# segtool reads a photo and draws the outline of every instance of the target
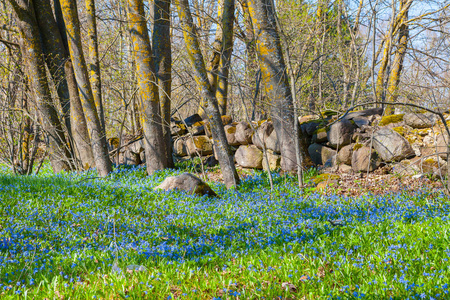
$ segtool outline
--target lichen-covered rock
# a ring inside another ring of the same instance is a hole
[[[222,122],[224,126],[227,125],[231,124],[232,123],[232,119],[231,117],[227,115],[223,115],[222,117],[221,115]]]
[[[436,140],[436,144],[435,151],[440,154],[438,155],[443,159],[447,159],[447,153],[450,140],[448,134],[441,134],[437,136]]]
[[[154,190],[161,189],[167,191],[174,190],[178,190],[183,191],[187,193],[191,193],[196,194],[201,196],[206,195],[213,197],[217,197],[217,194],[204,182],[199,178],[191,174],[187,173],[182,174],[177,176],[172,176],[165,179],[161,184],[154,188]]]
[[[230,124],[224,127],[225,132],[228,144],[232,146],[236,146],[240,145],[239,141],[236,138],[236,125]]]
[[[404,114],[393,114],[395,115],[390,115],[382,117],[378,125],[381,126],[385,126],[391,124],[397,124],[402,122],[403,120]]]
[[[336,155],[336,150],[330,148],[319,144],[313,144],[308,147],[308,152],[312,160],[315,165],[323,165],[331,158],[335,155]]]
[[[330,126],[330,128],[327,134],[328,139],[330,146],[334,148],[338,147],[340,148],[351,143],[353,134],[357,127],[353,122],[346,119],[337,122]]]
[[[267,139],[271,134],[274,130],[273,123],[270,121],[265,121],[256,129],[256,133],[252,136],[252,143],[260,149],[263,149],[263,143],[265,143]]]
[[[350,145],[345,146],[340,149],[337,155],[337,162],[338,164],[342,164],[351,165],[353,149],[354,144],[350,144]]]
[[[213,153],[213,148],[212,144],[210,140],[207,136],[203,135],[201,136],[193,136],[191,139],[190,137],[186,139],[186,142],[187,154],[191,156],[195,156],[198,152],[201,155],[208,155]]]
[[[392,173],[397,174],[403,176],[413,176],[418,174],[422,174],[419,164],[419,161],[415,161],[407,160],[407,159],[400,162],[399,162],[393,166]]]
[[[404,159],[415,155],[414,151],[408,141],[398,133],[390,129],[386,128],[381,128],[375,132],[373,136],[373,146],[383,161],[388,162],[395,161],[399,161]]]
[[[327,128],[323,127],[316,130],[313,135],[312,140],[313,143],[325,143],[328,141],[327,132]]]
[[[186,127],[184,124],[177,122],[171,122],[170,127],[171,131],[171,135],[174,136],[180,136],[184,135],[187,131]]]
[[[268,152],[267,150],[267,161],[265,156],[264,158],[263,156],[263,169],[267,171],[268,170],[273,171],[278,169],[281,168],[281,156],[276,154],[273,152],[269,150]],[[268,164],[267,162],[268,160]]]
[[[383,113],[383,109],[381,108],[373,108],[369,109],[358,111],[351,112],[344,117],[347,119],[352,119],[358,117],[368,117],[376,115],[380,115]]]
[[[261,169],[263,168],[263,152],[254,145],[241,145],[237,150],[235,154],[235,159],[236,163],[242,167],[246,168],[250,168]]]
[[[236,130],[235,137],[238,143],[242,145],[247,145],[251,143],[252,141],[253,131],[250,125],[246,122],[239,122],[236,126]]]
[[[204,127],[205,122],[201,121],[193,124],[190,130],[190,133],[195,136],[200,135],[205,135],[205,125]]]
[[[408,113],[404,115],[403,119],[407,125],[411,126],[413,128],[419,128],[417,129],[428,128],[433,127],[436,123],[437,120],[434,114],[430,113]]]
[[[367,172],[367,171],[371,172],[378,168],[381,162],[378,155],[375,150],[371,150],[370,147],[363,146],[353,152],[352,157],[352,170],[355,172]]]
[[[324,121],[322,120],[314,120],[310,121],[300,124],[300,129],[303,135],[304,134],[305,134],[309,136],[313,136],[314,132],[322,125],[324,124]]]

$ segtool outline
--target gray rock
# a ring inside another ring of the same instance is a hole
[[[238,143],[242,145],[247,145],[251,143],[252,143],[253,130],[252,129],[250,125],[246,122],[239,122],[236,126],[236,130],[235,137]]]
[[[312,141],[314,143],[326,143],[328,140],[326,128],[322,128],[324,129],[319,129],[313,134]]]
[[[367,117],[375,115],[382,115],[383,111],[383,109],[381,108],[370,108],[372,109],[367,109],[365,110],[352,112],[346,115],[345,118],[348,119],[352,119],[356,117]]]
[[[171,122],[170,127],[171,131],[171,135],[174,136],[181,136],[185,134],[187,132],[186,127],[185,125],[179,122]]]
[[[383,161],[388,162],[395,161],[399,161],[404,159],[415,155],[414,151],[408,141],[398,133],[390,129],[383,127],[376,131],[373,136],[373,146]]]
[[[404,115],[403,119],[407,125],[411,126],[413,128],[428,128],[433,127],[436,123],[437,119],[435,115],[431,113],[408,113]]]
[[[187,151],[185,141],[185,137],[180,137],[175,140],[173,144],[173,154],[181,157],[186,156],[187,156]]]
[[[324,121],[318,120],[311,120],[313,121],[309,121],[300,125],[301,132],[310,136],[313,136],[314,132],[318,129],[323,122]]]
[[[263,147],[263,143],[265,144],[266,141],[274,129],[273,124],[271,121],[267,121],[263,123],[256,130],[256,135],[255,133],[252,137],[252,143],[260,149],[264,148]]]
[[[191,126],[198,122],[201,122],[202,120],[201,116],[197,114],[193,114],[195,115],[192,115],[186,118],[184,121],[185,124],[190,127]]]
[[[364,146],[364,147],[361,148],[354,151],[353,150],[352,159],[352,170],[355,172],[367,172],[368,169],[370,173],[371,172],[375,170],[375,169],[379,167],[380,163],[381,163],[378,155],[374,150]]]
[[[308,147],[308,152],[312,160],[315,165],[323,165],[331,158],[335,155],[336,155],[336,151],[335,150],[319,144],[313,144]]]
[[[421,169],[418,163],[414,163],[409,160],[404,160],[394,165],[393,168],[392,172],[399,175],[404,176],[412,176],[417,174],[421,174]]]
[[[351,119],[355,124],[357,127],[362,128],[365,126],[371,125],[370,124],[370,122],[368,118],[360,116],[358,116]]]
[[[280,143],[278,139],[277,134],[275,130],[272,131],[272,132],[266,140],[265,143],[267,149],[271,150],[276,153],[280,153],[281,151],[280,147]]]
[[[154,188],[154,190],[161,189],[166,191],[175,190],[186,191],[184,192],[196,194],[201,196],[206,195],[216,197],[217,195],[208,185],[199,178],[189,173],[184,173],[177,176],[172,176],[165,179],[161,184]]]
[[[352,171],[352,167],[349,165],[345,164],[341,164],[338,169],[343,173],[348,173]]]
[[[345,146],[341,149],[339,151],[337,155],[337,162],[340,163],[348,165],[351,165],[353,149],[354,144],[350,144],[350,145]]]
[[[357,127],[353,122],[346,119],[337,122],[330,126],[330,130],[327,133],[328,139],[330,146],[334,148],[338,147],[340,148],[351,143],[352,139],[352,135]]]
[[[236,138],[236,127],[237,126],[230,124],[224,127],[225,132],[228,143],[231,146],[236,146],[240,145],[239,141]]]
[[[235,154],[235,160],[237,164],[245,168],[249,168],[262,169],[263,167],[263,152],[254,145],[241,145],[237,150]]]
[[[447,159],[447,153],[450,140],[448,135],[445,133],[446,134],[441,134],[437,136],[436,141],[436,146],[434,151],[438,151],[437,152],[442,159]],[[433,143],[434,145],[434,140]]]
[[[124,156],[124,161],[123,163],[127,165],[137,165],[141,164],[140,153],[136,153],[128,149],[128,150],[125,151]]]
[[[186,139],[186,144],[187,154],[191,156],[195,156],[198,152],[201,155],[208,155],[213,153],[213,146],[210,140],[207,136],[203,135],[201,136],[193,136],[191,139],[190,137]]]

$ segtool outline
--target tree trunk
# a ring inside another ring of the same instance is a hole
[[[220,62],[218,70],[218,74],[216,92],[216,97],[218,102],[221,115],[226,115],[227,111],[228,89],[228,83],[229,71],[231,56],[233,49],[233,32],[235,16],[235,0],[223,0],[223,10],[221,24],[222,30],[222,47],[220,55]]]
[[[59,0],[53,1],[54,12],[57,24],[64,49],[65,60],[64,67],[70,98],[70,108],[71,128],[74,147],[74,152],[79,164],[85,169],[87,169],[95,167],[95,162],[93,153],[87,124],[78,90],[78,88],[72,63],[70,59],[69,49],[65,26]]]
[[[275,9],[271,0],[248,0],[250,12],[254,27],[256,38],[256,48],[259,60],[262,77],[266,93],[271,102],[271,113],[278,139],[280,143],[280,147],[282,159],[282,169],[288,171],[296,170],[297,166],[297,161],[295,148],[294,123],[293,102],[286,72],[286,66],[283,57],[278,30],[275,17]]]
[[[166,146],[168,167],[174,168],[174,164],[172,154],[172,146],[170,126],[171,112],[171,89],[172,83],[171,74],[172,70],[171,39],[171,35],[170,28],[171,24],[170,19],[170,8],[171,0],[154,0],[154,23],[152,40],[153,52],[155,57],[156,75],[158,80],[160,107],[161,105],[161,114],[163,121],[163,134]]]
[[[105,133],[102,129],[99,117],[97,112],[93,95],[88,75],[86,63],[82,48],[79,22],[77,9],[75,0],[61,0],[62,11],[68,36],[69,49],[75,73],[76,80],[81,96],[81,102],[84,110],[91,139],[91,143],[94,156],[98,173],[101,177],[106,176],[111,172],[112,167],[108,152]]]
[[[398,42],[388,84],[387,97],[387,102],[393,103],[397,101],[399,95],[398,92],[398,88],[403,67],[403,63],[407,48],[408,41],[409,37],[409,31],[407,23],[409,7],[412,1],[405,0],[401,0],[400,7],[400,11],[406,10],[404,14],[401,14],[398,37]],[[393,114],[393,106],[388,106],[386,109],[386,114]]]
[[[86,0],[86,11],[87,29],[89,57],[88,62],[88,67],[90,80],[92,88],[92,91],[96,107],[99,117],[102,129],[105,133],[105,119],[102,98],[102,96],[100,66],[98,46],[98,40],[96,20],[96,13],[95,4],[94,0]]]
[[[199,44],[198,36],[194,26],[192,15],[189,8],[189,0],[174,0],[178,9],[178,14],[186,45],[189,58],[191,62],[194,73],[194,77],[199,89],[202,99],[206,100],[204,109],[209,120],[215,149],[221,168],[225,184],[229,188],[239,184],[239,178],[235,168],[233,157],[230,153],[229,147],[222,122],[217,100],[209,82],[204,60]]]
[[[62,127],[52,100],[45,67],[45,63],[43,59],[43,51],[41,45],[39,30],[33,9],[32,2],[20,0],[18,1],[11,0],[10,3],[16,18],[20,33],[20,39],[21,51],[24,57],[27,67],[28,78],[35,98],[45,136],[45,141],[49,151],[51,164],[54,172],[57,173],[66,170],[70,170],[70,166],[69,162],[70,156]]]
[[[63,114],[63,116],[70,142],[71,142],[70,103],[70,97],[64,71],[64,64],[67,57],[57,25],[52,12],[51,4],[49,0],[34,0],[33,5],[42,39],[41,39],[47,65],[56,87]]]
[[[152,51],[147,26],[144,9],[144,5],[142,0],[128,0],[128,20],[130,24],[130,28],[134,52],[133,54],[136,64],[136,75],[138,80],[140,103],[140,109],[143,114],[143,118],[142,123],[144,131],[145,148],[147,171],[149,175],[168,166],[166,154],[167,154],[165,141],[163,137],[161,111],[159,100],[159,91],[156,82],[156,78]]]

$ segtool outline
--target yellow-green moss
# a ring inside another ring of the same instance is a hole
[[[323,128],[318,128],[318,129],[314,131],[314,134],[322,133],[323,132],[327,132],[328,130],[328,128],[326,127],[321,127]]]
[[[205,122],[204,121],[200,121],[193,124],[194,127],[199,127],[203,126]]]
[[[230,134],[234,134],[236,131],[236,127],[232,126],[231,126],[227,128],[227,133]]]
[[[403,136],[404,136],[405,132],[405,128],[401,126],[397,127],[395,127],[391,129],[393,130]]]
[[[317,184],[324,181],[339,180],[340,178],[340,176],[335,174],[323,173],[325,174],[321,174],[315,177],[313,180],[314,183]]]
[[[339,114],[335,111],[327,110],[325,111],[324,111],[321,113],[323,117],[329,117]]]
[[[364,145],[360,143],[356,143],[353,147],[354,152],[355,151],[361,149],[363,146]]]
[[[379,126],[384,126],[393,123],[397,123],[403,121],[404,114],[399,114],[395,115],[396,114],[392,115],[382,117],[382,118],[379,123]]]

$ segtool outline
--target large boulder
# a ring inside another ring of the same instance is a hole
[[[322,126],[324,122],[323,120],[317,119],[318,120],[313,120],[306,122],[300,124],[300,131],[304,134],[309,136],[313,136],[314,132],[321,126]]]
[[[352,157],[352,161],[351,165],[354,172],[367,172],[367,171],[371,172],[375,170],[381,164],[378,154],[372,149],[371,151],[370,147],[364,146],[354,151],[353,152]]]
[[[266,148],[276,153],[281,153],[280,142],[278,139],[277,134],[275,130],[273,130],[271,134],[269,136],[265,141]]]
[[[407,125],[411,126],[413,128],[417,128],[419,129],[424,128],[428,128],[433,127],[436,123],[436,117],[434,114],[430,113],[408,113],[404,115],[403,119]]]
[[[232,146],[236,146],[240,145],[239,141],[236,138],[236,125],[230,124],[224,127],[225,132],[228,144]]]
[[[408,141],[398,133],[388,128],[381,128],[373,133],[373,146],[383,161],[388,162],[395,161],[399,161],[404,159],[415,155],[415,153]]]
[[[338,164],[342,164],[351,165],[353,150],[354,145],[352,144],[345,146],[340,149],[337,155],[337,162]]]
[[[351,143],[353,134],[357,126],[351,120],[343,119],[331,125],[327,134],[328,140],[331,147],[336,148],[336,147],[340,148],[347,145]]]
[[[124,159],[123,163],[127,165],[137,165],[141,164],[140,153],[136,153],[128,149],[128,150],[125,151],[124,155]]]
[[[210,140],[207,136],[203,135],[201,136],[194,136],[191,138],[187,138],[186,141],[187,154],[191,156],[195,156],[198,152],[201,155],[208,155],[213,153],[213,146]]]
[[[241,145],[237,150],[235,154],[235,159],[236,163],[242,167],[246,168],[250,168],[261,169],[263,168],[263,152],[254,145]]]
[[[174,136],[181,136],[185,134],[187,132],[186,127],[185,125],[180,122],[171,122],[170,125],[171,135]]]
[[[330,148],[319,144],[313,144],[308,147],[308,152],[312,160],[315,165],[323,165],[336,154],[336,150]]]
[[[256,133],[252,136],[252,143],[260,149],[263,149],[263,146],[268,138],[272,133],[274,131],[274,127],[272,122],[270,121],[265,121],[256,129]]]
[[[356,111],[348,113],[345,117],[347,119],[352,119],[358,117],[368,117],[376,115],[382,115],[383,111],[383,108],[373,108],[364,110],[358,111]]]
[[[448,134],[444,133],[437,136],[436,141],[436,148],[432,147],[432,149],[434,148],[442,159],[447,159],[447,153],[450,140]]]
[[[244,122],[239,122],[236,126],[236,128],[235,137],[238,143],[242,145],[246,145],[252,143],[253,130],[249,124],[250,123]]]
[[[167,191],[174,190],[179,190],[184,191],[187,193],[191,193],[196,194],[201,196],[206,195],[213,197],[217,197],[217,195],[207,184],[197,177],[189,173],[184,173],[177,176],[172,176],[165,179],[161,184],[154,188],[155,190],[160,189]]]
[[[327,128],[320,128],[316,130],[313,135],[312,140],[313,143],[325,143],[328,141],[327,132]]]

